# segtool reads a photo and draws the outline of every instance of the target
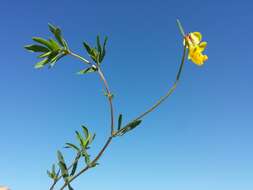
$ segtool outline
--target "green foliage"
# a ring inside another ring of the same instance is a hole
[[[58,164],[60,168],[61,172],[62,175],[65,181],[68,181],[68,177],[69,175],[68,171],[63,155],[60,151],[57,151]]]
[[[76,173],[78,166],[80,158],[83,157],[85,161],[85,164],[89,167],[94,167],[98,164],[96,163],[92,163],[90,157],[88,153],[89,145],[91,145],[95,138],[95,134],[92,135],[89,131],[88,128],[83,125],[82,126],[82,132],[80,132],[76,131],[76,137],[79,143],[79,146],[72,143],[66,143],[65,149],[66,148],[71,149],[75,151],[76,155],[71,165],[68,168],[63,155],[60,151],[57,151],[58,164],[60,173],[63,178],[69,189],[74,189],[70,186],[69,181]],[[52,170],[53,171],[47,171],[48,176],[53,179],[55,180],[59,179],[59,177],[55,170],[55,165],[53,165]]]
[[[29,45],[25,46],[26,49],[32,52],[45,52],[43,53],[47,52],[45,53],[49,52],[49,49],[43,46],[34,44],[35,45]]]
[[[51,171],[47,170],[47,173],[50,178],[54,180],[56,180],[58,176],[58,174],[56,172],[55,164],[53,164],[52,167]]]
[[[131,122],[124,127],[119,130],[116,134],[116,136],[123,136],[123,135],[137,127],[137,126],[141,124],[142,120],[135,120]]]
[[[81,156],[80,152],[78,152],[75,159],[74,160],[74,161],[70,175],[71,176],[73,176],[75,174],[78,164],[78,162]]]
[[[83,75],[84,74],[95,72],[97,71],[97,68],[95,66],[91,66],[91,67],[84,69],[78,72],[77,74]]]
[[[108,38],[106,36],[103,43],[103,45],[101,45],[100,38],[101,37],[97,36],[96,41],[96,45],[93,49],[87,42],[83,42],[83,45],[86,50],[88,54],[95,63],[100,64],[101,64],[105,56],[106,52],[106,46]]]
[[[106,80],[100,67],[101,64],[106,54],[106,47],[108,39],[106,36],[102,44],[99,36],[96,37],[96,44],[94,48],[86,42],[82,43],[89,56],[95,63],[94,64],[83,57],[76,54],[71,51],[62,35],[61,29],[51,24],[48,24],[49,30],[53,34],[54,38],[45,39],[40,37],[33,37],[32,39],[36,44],[27,45],[24,48],[30,52],[41,53],[37,57],[42,60],[35,64],[35,68],[42,68],[47,65],[51,68],[63,57],[67,55],[70,55],[79,59],[84,63],[90,66],[78,72],[81,75],[89,73],[97,72],[100,76],[106,88],[106,92],[103,93],[108,99],[110,104],[111,118],[111,132],[105,144],[92,161],[88,151],[96,136],[95,134],[92,135],[86,126],[82,125],[82,132],[76,131],[76,138],[78,142],[78,145],[71,143],[66,143],[65,148],[74,150],[75,154],[73,160],[69,166],[66,163],[63,154],[59,151],[57,151],[58,165],[58,170],[56,173],[56,167],[53,163],[51,171],[47,170],[48,176],[53,180],[53,184],[49,190],[53,190],[58,181],[63,178],[64,184],[60,189],[68,188],[70,190],[75,190],[71,187],[70,183],[85,171],[98,165],[98,161],[112,141],[113,137],[122,136],[131,131],[140,125],[144,116],[151,112],[163,102],[168,97],[169,97],[176,87],[185,61],[186,49],[186,45],[185,47],[179,71],[175,83],[165,96],[164,96],[154,105],[147,111],[142,114],[134,120],[122,127],[122,122],[123,118],[122,114],[119,115],[118,120],[117,130],[114,129],[114,116],[112,100],[114,96],[110,91]],[[184,30],[179,20],[177,20],[178,27],[184,38],[185,36]],[[86,166],[78,171],[79,166],[84,164]],[[84,162],[81,162],[80,159],[84,159]]]
[[[123,118],[122,114],[120,114],[118,120],[118,132],[121,128],[122,124],[122,116]]]
[[[49,28],[52,33],[53,33],[55,38],[56,38],[56,42],[55,40],[51,38],[47,40],[43,38],[39,37],[34,37],[32,38],[34,42],[39,43],[25,46],[24,48],[31,52],[40,52],[43,53],[37,57],[39,58],[44,59],[35,64],[35,68],[40,69],[38,68],[43,68],[46,64],[47,66],[48,63],[50,68],[54,66],[56,62],[69,53],[69,49],[66,42],[62,36],[60,28],[54,26],[50,24],[49,23]]]

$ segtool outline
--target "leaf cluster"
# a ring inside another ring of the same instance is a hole
[[[64,157],[61,151],[57,151],[57,155],[58,161],[59,170],[60,171],[56,172],[55,165],[53,164],[51,171],[47,171],[48,176],[55,181],[59,180],[60,177],[62,177],[64,181],[67,185],[69,189],[69,190],[73,190],[73,186],[72,188],[69,182],[71,178],[75,176],[78,166],[79,161],[80,163],[80,158],[84,158],[84,161],[87,167],[94,167],[98,164],[96,163],[92,163],[90,157],[88,153],[88,148],[89,150],[90,146],[94,140],[96,135],[94,133],[93,135],[89,132],[88,128],[83,125],[82,126],[82,132],[80,132],[76,131],[76,137],[79,144],[80,145],[78,145],[71,143],[66,143],[65,149],[66,148],[73,149],[76,153],[76,155],[72,163],[69,167],[67,165]],[[61,176],[58,175],[62,174],[61,175]]]
[[[25,46],[25,50],[26,49],[31,52],[42,53],[37,57],[41,59],[43,59],[42,60],[35,64],[35,68],[40,69],[38,68],[43,68],[44,66],[48,64],[50,68],[54,66],[56,62],[69,53],[69,49],[67,44],[62,35],[61,29],[51,24],[48,24],[49,29],[54,36],[55,39],[52,38],[46,39],[39,37],[33,37],[32,40],[37,43]]]
[[[99,65],[101,64],[105,56],[106,52],[106,45],[108,40],[108,36],[107,38],[106,36],[102,45],[100,41],[100,37],[98,34],[96,40],[96,45],[95,47],[91,47],[87,42],[83,42],[83,45],[86,50],[88,54],[94,62],[98,64]]]

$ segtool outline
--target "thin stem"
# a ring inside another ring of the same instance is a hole
[[[113,137],[114,129],[114,112],[112,100],[112,95],[110,91],[109,86],[105,77],[99,65],[97,63],[96,67],[99,75],[105,87],[109,103],[111,116],[111,134],[105,144],[94,159],[91,163],[91,165],[96,163],[100,158],[103,154],[111,142]],[[59,189],[62,190],[66,187],[75,179],[83,173],[87,171],[87,170],[91,168],[90,165],[88,165],[81,170],[78,173],[68,180],[68,183],[64,183],[64,185]],[[91,62],[90,62],[81,56],[72,52],[69,52],[70,55],[77,58],[81,60],[85,63],[87,64],[91,64]],[[53,184],[50,189],[51,190],[53,190],[54,187],[59,180],[62,176],[60,176]],[[67,169],[71,168],[71,166]],[[72,165],[73,166],[74,162]]]
[[[178,73],[177,72],[176,80],[173,85],[166,94],[162,97],[149,109],[143,113],[133,120],[133,121],[138,120],[139,120],[154,110],[163,102],[173,93],[176,88],[180,78],[183,67],[185,62],[186,52],[186,46],[184,46],[184,48],[181,62]]]
[[[75,57],[79,59],[86,64],[91,64],[89,61],[81,56],[70,51],[68,52],[71,56]]]
[[[113,107],[112,98],[113,98],[111,93],[107,82],[102,71],[98,65],[97,66],[98,70],[98,74],[99,74],[101,79],[103,82],[106,89],[106,91],[110,107],[111,119],[111,135],[113,135],[114,131],[114,114]]]
[[[182,36],[185,37],[185,32],[179,19],[176,20],[177,24],[177,25],[179,29]]]
[[[95,158],[93,160],[90,165],[88,165],[81,170],[75,175],[71,178],[69,179],[68,183],[64,183],[64,185],[59,189],[62,190],[66,187],[74,180],[82,174],[91,168],[91,165],[96,164],[110,144],[112,140],[113,137],[115,136],[114,131],[114,117],[112,99],[112,95],[109,89],[109,86],[106,80],[102,71],[99,66],[100,65],[96,65],[97,70],[100,77],[103,82],[106,89],[106,92],[108,96],[108,100],[110,105],[111,119],[111,134],[106,142]],[[186,46],[184,46],[184,49],[182,58],[178,73],[177,74],[176,80],[173,85],[166,94],[166,95],[160,98],[158,102],[145,112],[132,121],[137,120],[138,120],[142,118],[152,111],[156,108],[172,94],[176,88],[179,81],[184,64],[186,55]],[[82,57],[78,55],[71,52],[69,54],[80,59],[84,62],[88,64],[92,64],[91,63]],[[51,190],[53,189],[55,185],[62,176],[60,176],[54,183],[50,189]]]

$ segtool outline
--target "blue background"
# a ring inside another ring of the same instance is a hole
[[[47,23],[50,22],[61,27],[72,50],[87,57],[82,47],[82,41],[94,42],[97,34],[109,36],[108,53],[103,64],[105,74],[115,95],[116,114],[123,113],[125,123],[146,109],[162,95],[166,92],[174,80],[179,64],[179,60],[182,53],[182,40],[175,21],[180,18],[187,32],[200,31],[208,44],[206,52],[210,58],[202,68],[198,67],[188,61],[185,66],[180,84],[175,93],[161,107],[146,118],[140,128],[121,138],[115,139],[111,146],[101,159],[98,167],[88,172],[72,184],[77,189],[97,189],[119,190],[137,189],[182,190],[253,190],[253,157],[252,146],[253,123],[252,118],[253,114],[252,37],[253,2],[249,0],[233,1],[202,1],[198,0],[190,1],[135,0],[121,1],[78,0],[74,1],[59,0],[27,1],[2,0],[0,10],[1,25],[0,36],[1,47],[0,78],[0,185],[8,185],[14,190],[23,190],[30,189],[43,190],[48,189],[50,182],[45,172],[56,160],[56,150],[61,149],[65,142],[75,142],[74,131],[79,130],[81,124],[86,124],[93,131],[97,133],[97,137],[92,148],[92,156],[100,149],[108,134],[109,120],[108,106],[102,90],[101,82],[96,74],[81,76],[74,74],[84,67],[78,60],[68,57],[59,62],[54,69],[35,70],[33,66],[37,57],[24,51],[23,46],[31,43],[31,36],[49,37]],[[72,155],[69,150],[63,150],[69,159]]]

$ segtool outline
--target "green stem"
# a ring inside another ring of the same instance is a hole
[[[109,103],[110,108],[111,122],[111,135],[113,135],[114,131],[114,112],[112,99],[113,97],[111,92],[110,91],[109,86],[100,67],[99,65],[95,66],[98,68],[98,73],[100,77],[103,82],[106,89],[107,96]]]
[[[182,36],[185,37],[185,33],[181,23],[179,19],[176,20],[177,24],[177,25],[179,29]]]
[[[162,97],[149,109],[137,117],[133,120],[132,121],[140,120],[142,118],[154,110],[163,102],[173,93],[177,86],[180,79],[181,74],[185,61],[186,53],[186,49],[187,49],[185,45],[184,48],[181,62],[178,73],[177,72],[176,80],[173,84],[173,85],[166,94]]]
[[[79,59],[86,64],[91,64],[89,61],[81,56],[70,51],[68,52],[71,56],[75,57]]]
[[[100,68],[97,64],[98,73],[100,77],[103,82],[107,92],[110,106],[111,114],[111,136],[109,136],[107,141],[106,141],[104,145],[97,155],[90,164],[95,164],[101,157],[110,144],[112,140],[112,138],[118,133],[114,134],[114,122],[113,109],[111,92],[110,92],[108,84],[105,78],[103,73]],[[184,49],[182,58],[178,73],[177,74],[176,80],[173,85],[166,94],[166,95],[160,98],[157,103],[152,106],[152,107],[142,114],[133,120],[133,121],[141,119],[156,108],[172,94],[176,88],[180,78],[183,67],[185,62],[186,52],[186,46],[184,46]],[[69,179],[68,183],[64,183],[64,184],[60,189],[60,190],[64,190],[70,183],[82,174],[91,168],[90,165],[88,165],[71,178]],[[71,55],[78,58],[84,62],[88,64],[92,64],[91,63],[82,57],[78,55],[71,52],[70,51],[70,55]],[[59,180],[62,176],[60,176],[54,183],[50,189],[51,190],[53,190],[54,187]]]
[[[111,118],[111,134],[108,138],[108,139],[102,148],[94,159],[91,163],[91,165],[96,163],[100,158],[103,154],[111,142],[113,137],[112,138],[114,131],[114,112],[112,100],[112,95],[110,91],[109,86],[105,77],[99,65],[97,63],[96,67],[99,75],[105,87],[106,91],[108,95],[108,99],[110,108]],[[68,180],[68,183],[64,183],[64,185],[59,189],[62,190],[66,187],[75,179],[83,173],[87,171],[87,170],[91,168],[88,164],[86,167],[85,167],[81,170],[78,173]],[[69,52],[70,55],[79,59],[85,63],[87,64],[91,64],[91,62],[90,62],[81,56],[72,52]],[[50,189],[51,190],[53,190],[55,185],[59,181],[62,176],[59,176],[57,180],[56,179]],[[67,169],[69,170],[74,163]]]

